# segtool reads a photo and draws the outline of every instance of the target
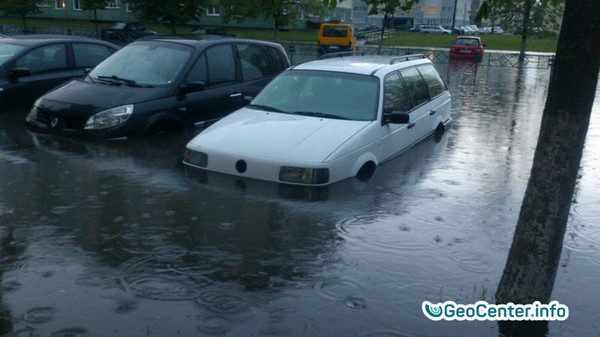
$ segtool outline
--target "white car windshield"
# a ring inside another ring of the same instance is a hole
[[[133,43],[123,48],[98,65],[89,75],[95,80],[118,82],[122,84],[136,86],[168,86],[173,82],[194,51],[192,47],[179,44],[166,42],[147,41],[145,42]]]
[[[249,106],[251,108],[276,112],[328,118],[366,121],[375,120],[377,115],[379,79],[375,77],[363,75],[322,71],[290,70],[280,75],[265,87]]]

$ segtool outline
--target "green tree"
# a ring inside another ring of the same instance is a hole
[[[37,5],[38,0],[0,0],[0,11],[4,12],[5,16],[14,16],[21,17],[23,25],[23,29],[24,33],[27,29],[26,24],[26,16],[30,14],[36,14],[41,13]]]
[[[496,293],[497,302],[528,304],[538,301],[548,303],[551,295],[560,258],[566,227],[595,96],[600,68],[600,0],[566,0],[561,30],[559,36],[554,69],[551,76],[531,173],[521,208],[507,262]],[[504,336],[532,336],[519,330],[525,322],[506,322],[501,330]]]
[[[274,37],[275,41],[280,42],[280,30],[283,25],[294,25],[297,18],[304,14],[322,16],[325,12],[325,7],[320,0],[255,0],[251,1],[245,0],[220,0],[219,2],[224,23],[232,19],[239,22],[251,18],[263,17],[273,22]]]
[[[81,8],[84,10],[88,10],[93,11],[94,15],[94,20],[96,35],[96,37],[100,37],[98,26],[97,11],[98,10],[104,10],[106,6],[106,0],[82,0],[81,3]]]
[[[418,0],[363,0],[369,7],[369,15],[383,14],[383,21],[380,36],[378,49],[380,53],[383,42],[384,34],[388,18],[393,17],[394,13],[398,10],[407,10],[411,8]]]
[[[491,18],[491,26],[492,28],[491,32],[493,33],[495,25],[495,19],[496,13],[499,7],[501,7],[503,0],[484,0],[481,4],[479,9],[475,17],[475,22],[478,26],[481,24],[482,20]]]
[[[491,18],[493,27],[496,15],[502,15],[507,21],[521,28],[521,41],[519,61],[523,62],[525,57],[526,43],[530,30],[532,26],[541,27],[552,25],[552,28],[557,28],[559,19],[562,15],[562,11],[564,0],[486,0],[481,3],[478,13],[475,18],[475,23],[480,24],[483,19]]]
[[[177,34],[177,25],[185,24],[191,21],[199,19],[206,7],[213,3],[209,0],[127,0],[133,6],[132,10],[142,21],[154,22],[167,25],[171,30],[171,34]]]

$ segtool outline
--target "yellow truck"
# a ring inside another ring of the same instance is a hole
[[[347,51],[355,51],[356,49],[357,41],[354,35],[354,30],[352,25],[339,23],[322,23],[320,26],[317,41],[317,56],[321,56],[328,53],[331,53]]]

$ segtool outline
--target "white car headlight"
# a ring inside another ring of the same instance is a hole
[[[117,107],[102,111],[90,117],[85,124],[84,129],[102,129],[111,127],[119,125],[127,121],[133,112],[134,106],[132,105],[126,105],[124,106]]]
[[[302,184],[326,184],[329,180],[329,168],[304,168],[284,166],[280,168],[279,181]]]
[[[202,152],[195,151],[188,149],[186,149],[184,155],[184,162],[190,165],[205,168],[207,167],[208,160],[208,156],[206,153]]]

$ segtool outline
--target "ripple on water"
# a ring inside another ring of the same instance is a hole
[[[221,317],[212,314],[209,314],[198,317],[198,321],[197,330],[203,334],[215,335],[222,336],[226,333],[230,324],[227,320]]]
[[[368,337],[410,337],[415,335],[413,335],[403,334],[395,331],[390,331],[382,330],[378,331],[368,332],[361,336]]]
[[[73,337],[84,336],[88,335],[86,329],[77,327],[73,327],[69,328],[65,328],[54,332],[49,336],[54,337]]]
[[[480,274],[492,272],[494,269],[489,262],[483,260],[481,254],[479,253],[463,251],[455,251],[450,254],[450,258],[455,264],[459,269],[466,271]]]
[[[27,310],[22,316],[22,319],[28,323],[37,324],[47,322],[51,320],[54,316],[56,312],[56,309],[51,307],[38,307]]]
[[[227,222],[223,222],[216,226],[221,230],[226,231],[231,230],[235,228],[235,224],[233,223]]]
[[[362,298],[356,297],[351,297],[344,298],[343,302],[346,307],[353,309],[365,309],[367,306],[366,300]]]
[[[8,334],[3,337],[38,337],[43,336],[37,332],[36,329],[30,327],[26,327],[28,328],[21,329]]]
[[[56,215],[59,215],[67,213],[69,211],[75,207],[73,206],[57,206],[52,209],[52,213]]]
[[[21,287],[21,283],[20,283],[17,281],[4,281],[0,286],[0,291],[3,293],[17,290]]]
[[[214,287],[201,292],[199,296],[195,300],[194,298],[195,303],[215,313],[220,314],[230,315],[243,313],[249,310],[250,306],[244,299],[230,293],[231,290],[224,287]]]
[[[316,293],[321,297],[328,300],[335,301],[342,301],[355,295],[363,292],[362,287],[357,283],[353,281],[341,278],[332,279],[319,281],[314,284],[313,288]]]
[[[182,301],[191,300],[197,297],[199,292],[199,287],[192,281],[181,278],[176,278],[156,276],[143,277],[130,282],[129,287],[134,294],[139,298],[166,301]]]

